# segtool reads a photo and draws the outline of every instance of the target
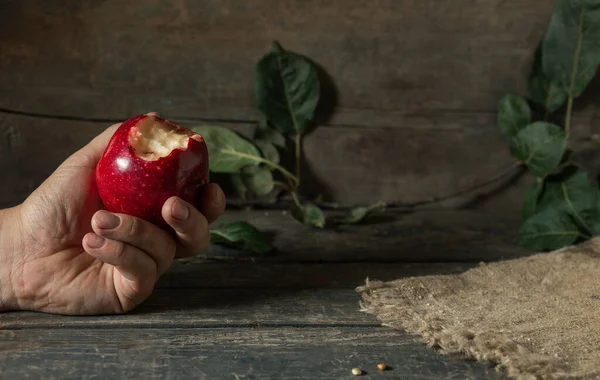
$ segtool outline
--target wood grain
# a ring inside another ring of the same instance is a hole
[[[458,0],[452,2],[399,0],[335,0],[329,1],[261,0],[243,5],[234,0],[205,0],[189,2],[170,0],[152,0],[141,3],[124,0],[97,0],[68,4],[53,0],[43,2],[9,1],[4,3],[0,18],[0,108],[55,115],[122,119],[141,112],[159,111],[171,117],[190,117],[226,119],[256,119],[258,115],[253,103],[252,76],[255,62],[269,49],[272,40],[277,39],[287,48],[309,56],[323,68],[336,84],[326,91],[328,104],[337,102],[338,108],[332,122],[337,124],[395,126],[398,117],[416,114],[426,118],[432,112],[445,114],[491,112],[504,91],[522,91],[535,47],[544,34],[555,0],[532,1]]]
[[[488,366],[444,357],[416,342],[411,336],[386,328],[369,328],[340,327],[327,329],[319,328],[195,329],[35,329],[0,331],[0,379],[17,379],[25,375],[30,379],[140,379],[336,379],[351,377],[351,368],[362,367],[370,377],[413,380],[436,379],[506,379]],[[379,373],[375,365],[386,362],[392,370]]]
[[[462,191],[494,176],[512,163],[507,148],[494,128],[482,128],[478,130],[435,131],[408,129],[376,129],[338,126],[319,128],[306,138],[304,146],[303,193],[308,196],[323,195],[325,200],[334,200],[342,205],[369,204],[380,200],[405,203],[420,202]],[[91,122],[20,116],[0,112],[0,171],[4,185],[0,189],[0,207],[6,207],[19,203],[52,173],[59,164],[71,154],[82,147],[111,123]],[[511,198],[499,202],[510,203],[510,207],[489,208],[491,213],[508,215],[517,213],[520,206]],[[231,123],[221,123],[221,125],[247,134],[252,131],[245,124]],[[181,123],[187,126],[195,125],[190,121]],[[486,154],[485,159],[481,159],[484,150]],[[222,180],[224,187],[229,183]]]
[[[345,289],[351,289],[363,284],[366,279],[392,280],[403,277],[439,274],[447,274],[461,272],[479,264],[475,262],[449,263],[441,263],[429,262],[425,263],[361,262],[356,263],[348,262],[311,263],[302,260],[302,256],[292,256],[289,263],[281,262],[277,263],[257,262],[253,259],[243,262],[238,261],[230,262],[209,262],[196,258],[175,261],[171,267],[158,281],[157,288],[164,289],[248,289],[322,289],[326,288]],[[352,256],[347,256],[346,261],[353,260]],[[295,259],[304,262],[294,262]]]
[[[331,327],[347,325],[360,326],[380,326],[376,319],[361,312],[359,306],[360,296],[350,288],[345,289],[307,290],[289,289],[215,289],[210,290],[190,289],[159,289],[140,307],[125,315],[105,316],[65,316],[28,312],[16,312],[3,314],[0,319],[0,329],[98,328],[193,328],[227,328],[244,326],[249,327],[301,327],[312,326]]]

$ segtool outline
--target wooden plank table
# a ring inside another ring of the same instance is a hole
[[[274,234],[277,253],[264,257],[249,258],[237,251],[211,245],[206,257],[180,260],[161,278],[153,295],[137,309],[127,315],[74,317],[28,312],[0,313],[0,379],[13,379],[334,379],[351,378],[352,367],[363,368],[366,378],[413,379],[505,379],[490,366],[442,355],[418,342],[415,337],[381,326],[376,319],[360,310],[360,297],[355,290],[366,278],[390,280],[406,276],[459,272],[474,266],[481,260],[489,261],[526,254],[513,245],[514,224],[489,223],[485,215],[467,211],[441,211],[394,215],[379,223],[321,231],[302,226],[280,211],[228,211],[223,220],[245,219]],[[376,366],[381,361],[392,368],[381,373]]]

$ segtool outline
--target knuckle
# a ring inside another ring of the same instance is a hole
[[[127,232],[129,236],[136,237],[143,237],[145,233],[144,223],[139,218],[134,217],[130,218],[129,217],[129,222],[127,228]]]
[[[208,234],[199,234],[197,238],[193,240],[188,243],[188,250],[194,254],[195,255],[199,254],[208,249],[209,245],[209,238]]]
[[[111,245],[113,246],[113,251],[115,259],[119,263],[123,261],[126,252],[124,243],[119,241],[113,241],[115,242]]]
[[[169,238],[168,240],[167,247],[167,251],[168,259],[172,261],[175,256],[177,248],[177,245],[174,239]]]

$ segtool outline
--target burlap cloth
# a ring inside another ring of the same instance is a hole
[[[600,237],[580,245],[512,260],[484,264],[460,274],[411,277],[388,282],[370,281],[356,290],[362,294],[362,311],[375,315],[384,325],[418,335],[428,344],[446,353],[463,355],[476,360],[495,364],[509,376],[518,379],[600,379]]]

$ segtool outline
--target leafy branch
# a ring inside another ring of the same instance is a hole
[[[523,203],[520,242],[525,247],[538,250],[552,250],[590,238],[600,233],[600,193],[596,184],[571,158],[573,152],[569,149],[575,100],[581,95],[595,75],[600,63],[600,0],[557,0],[546,34],[536,49],[525,96],[507,93],[498,102],[498,125],[515,160],[514,165],[480,186],[486,186],[518,170],[527,170],[537,179],[526,191]],[[257,124],[252,139],[245,138],[226,128],[214,126],[200,126],[193,128],[208,141],[211,172],[229,174],[232,184],[243,199],[248,194],[261,197],[280,191],[289,194],[293,201],[289,214],[303,224],[323,229],[328,224],[323,210],[315,204],[302,202],[300,197],[302,148],[303,137],[313,125],[320,94],[320,85],[315,67],[302,55],[285,50],[275,41],[271,50],[258,61],[255,68],[254,82],[256,105],[265,118]],[[212,232],[213,242],[265,254],[265,240],[258,230],[246,222],[233,222],[238,224],[221,226]],[[359,223],[370,215],[389,207],[384,202],[353,209],[337,223]],[[294,155],[294,171],[280,165],[281,155],[292,151]],[[424,202],[425,206],[462,197],[465,192]],[[557,114],[564,106],[565,110],[562,125]],[[591,140],[600,144],[600,137],[592,135]]]
[[[527,248],[539,250],[553,250],[591,238],[600,232],[600,190],[584,170],[571,160],[573,152],[568,148],[572,127],[572,118],[575,100],[581,95],[595,75],[600,64],[600,1],[568,0],[558,0],[544,38],[536,50],[528,81],[527,96],[523,97],[510,93],[503,96],[498,103],[498,126],[510,145],[510,152],[517,162],[525,166],[536,179],[526,192],[522,208],[523,223],[520,230],[520,243]],[[567,102],[563,125],[549,122],[557,111]],[[542,113],[534,115],[533,107],[542,109]]]
[[[256,63],[254,75],[254,85],[256,105],[264,117],[255,127],[253,138],[246,138],[225,127],[202,125],[191,128],[206,139],[210,159],[209,163],[211,172],[228,174],[234,187],[240,196],[244,197],[248,194],[258,197],[267,196],[278,190],[289,194],[294,199],[289,214],[299,222],[318,228],[325,228],[327,224],[326,216],[322,209],[315,204],[302,202],[299,195],[301,180],[302,140],[313,124],[321,93],[317,71],[313,64],[303,55],[283,49],[278,42],[273,42],[271,50]],[[239,222],[234,228],[230,225],[222,225],[211,231],[211,241],[216,244],[223,244],[259,253],[268,252],[264,248],[265,241],[258,230],[246,222]],[[379,203],[368,207],[360,207],[351,211],[342,222],[347,224],[358,223],[373,213],[384,209],[384,204]],[[294,174],[280,164],[281,155],[289,151],[293,151],[295,171]]]

